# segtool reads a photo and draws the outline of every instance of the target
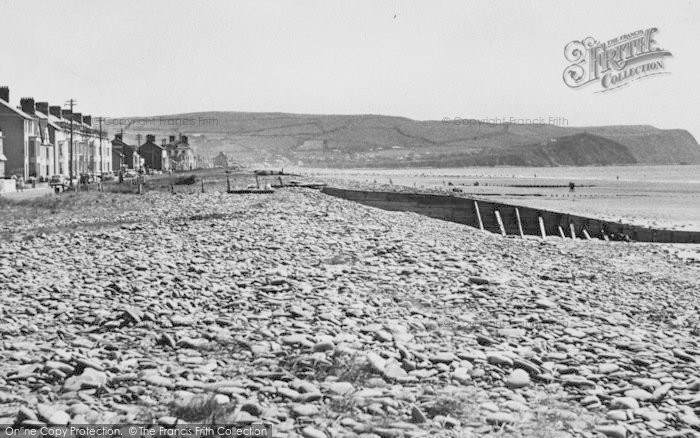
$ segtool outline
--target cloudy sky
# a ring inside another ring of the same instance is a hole
[[[649,124],[664,128],[686,128],[700,139],[699,89],[700,71],[700,2],[684,1],[469,1],[255,1],[74,1],[44,2],[0,0],[0,85],[10,85],[12,104],[27,95],[56,105],[75,97],[80,112],[106,116],[147,116],[217,110],[400,115],[417,119],[468,118],[537,118],[564,117],[571,126],[606,124]],[[602,41],[648,27],[658,27],[657,45],[673,53],[666,61],[667,74],[645,79],[613,92],[595,93],[599,86],[570,89],[562,82],[562,73],[569,63],[563,58],[566,43],[590,36]]]

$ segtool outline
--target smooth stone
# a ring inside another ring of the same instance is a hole
[[[333,382],[328,385],[328,390],[336,394],[341,395],[345,394],[352,393],[355,389],[352,383],[348,382]]]
[[[413,405],[411,411],[411,419],[413,423],[424,423],[428,420],[426,416],[418,406]]]
[[[74,376],[67,379],[63,386],[66,391],[76,391],[85,388],[99,388],[105,386],[108,380],[107,376],[104,372],[98,371],[92,368],[85,368],[82,374],[78,376]]]
[[[525,370],[532,378],[542,373],[539,367],[533,363],[527,360],[519,358],[516,358],[512,360],[514,368],[519,368]]]
[[[456,360],[457,359],[455,355],[450,352],[439,352],[441,353],[437,353],[430,357],[430,361],[434,363],[439,363],[450,364]]]
[[[517,421],[516,417],[512,414],[507,412],[497,412],[493,413],[486,414],[486,423],[494,425],[500,425],[508,423],[512,424]]]
[[[649,400],[653,398],[653,395],[647,391],[642,389],[630,389],[632,390],[628,390],[624,393],[626,397],[629,397],[639,401],[644,401]]]
[[[603,374],[608,374],[613,373],[619,370],[620,369],[619,365],[612,363],[606,363],[598,366],[598,373]]]
[[[327,341],[325,342],[320,342],[314,345],[313,347],[313,351],[315,352],[319,352],[332,351],[335,347],[336,346],[332,343],[334,342]]]
[[[372,352],[368,352],[366,357],[371,367],[377,372],[382,373],[388,362],[377,354]]]
[[[487,354],[487,362],[491,364],[498,365],[503,365],[512,366],[514,361],[510,358],[501,354],[497,353],[490,353],[492,354]]]
[[[322,431],[314,427],[309,425],[309,426],[304,427],[301,431],[302,436],[306,438],[327,438],[326,434]]]
[[[610,419],[618,421],[625,421],[628,419],[627,416],[626,411],[622,410],[610,410],[607,415]]]
[[[586,333],[580,330],[573,328],[568,327],[564,329],[564,333],[565,333],[572,337],[577,338],[582,338],[586,336]]]
[[[611,400],[610,405],[611,408],[635,409],[639,409],[639,404],[637,400],[633,398],[629,397],[616,397]]]
[[[608,437],[613,438],[626,438],[627,434],[627,430],[623,426],[617,425],[606,425],[604,426],[599,426],[595,429],[601,433]]]
[[[527,387],[530,383],[530,376],[525,370],[517,368],[517,369],[512,370],[506,381],[506,386],[512,389]]]
[[[454,379],[463,384],[465,384],[472,380],[468,369],[467,368],[459,367],[460,368],[456,368],[452,374],[453,379]]]
[[[296,404],[292,406],[292,413],[297,417],[310,417],[318,414],[319,410],[317,406],[310,404]]]

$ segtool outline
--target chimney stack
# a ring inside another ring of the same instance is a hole
[[[0,87],[0,99],[4,100],[7,103],[9,103],[9,87],[5,86],[1,86],[3,87]]]
[[[170,143],[174,143],[175,142],[175,138],[177,138],[173,135],[172,135],[170,136],[169,137],[169,141]]]
[[[72,113],[72,117],[73,121],[77,122],[78,123],[82,123],[82,113]]]
[[[183,144],[188,145],[188,137],[183,135],[181,139],[182,139],[182,143],[185,143]]]
[[[166,146],[166,143],[167,141],[164,137],[162,140],[162,146]]]
[[[115,133],[115,140],[122,141],[123,143],[123,133],[119,132],[120,133]]]
[[[61,118],[63,117],[62,108],[59,106],[50,106],[49,109],[50,114],[60,119]]]
[[[48,116],[49,114],[49,106],[48,102],[36,102],[35,107],[36,111],[38,111]]]
[[[21,110],[27,114],[34,116],[35,114],[35,103],[34,99],[30,97],[25,97],[27,98],[21,98],[20,101]]]
[[[82,117],[83,123],[89,126],[92,126],[92,120],[91,115],[86,115]]]
[[[155,135],[151,134],[147,134],[146,139],[146,143],[155,143]]]

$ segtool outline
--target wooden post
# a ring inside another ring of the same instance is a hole
[[[591,240],[591,238],[588,232],[586,231],[588,230],[583,229],[582,232],[586,240]]]
[[[227,192],[230,192],[231,190],[230,177],[227,173]]]
[[[138,193],[139,195],[142,194],[142,185],[140,182],[138,185]]]
[[[518,228],[519,234],[521,238],[524,238],[524,236],[519,209],[517,208],[515,208],[516,217]]]
[[[569,224],[571,238],[574,240],[576,239],[575,227],[576,226],[572,223]]]
[[[601,231],[603,239],[607,242],[609,242],[609,238],[607,234],[603,231]]]
[[[504,227],[500,213],[498,210],[495,210],[494,212],[498,223],[501,234],[501,235],[505,237],[506,236],[506,232]]]
[[[256,181],[256,185],[259,190],[260,187],[259,178],[257,174],[255,175]]]
[[[480,212],[478,204],[476,200],[473,201],[473,202],[478,222],[479,229],[484,232],[484,228],[481,215],[480,216]]]
[[[280,175],[278,178],[279,179],[280,187],[284,187],[283,181]]]
[[[175,194],[174,188],[174,184],[171,183],[170,187],[171,189],[171,194]]]
[[[546,239],[546,231],[543,219],[541,216],[538,216],[538,219],[541,237],[543,240]]]
[[[565,239],[565,235],[562,227],[560,226],[562,225],[558,225],[558,230],[561,238],[564,239]]]
[[[204,178],[202,178],[201,181],[201,193],[204,193],[205,192],[204,187]]]

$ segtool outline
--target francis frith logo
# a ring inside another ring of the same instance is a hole
[[[591,37],[578,41],[573,41],[566,45],[564,53],[567,60],[572,63],[564,70],[563,79],[566,85],[571,88],[578,88],[598,82],[601,88],[598,92],[604,92],[620,88],[642,78],[667,73],[664,58],[673,55],[668,51],[660,48],[654,38],[658,28],[649,28],[622,35],[604,42],[598,41]]]

